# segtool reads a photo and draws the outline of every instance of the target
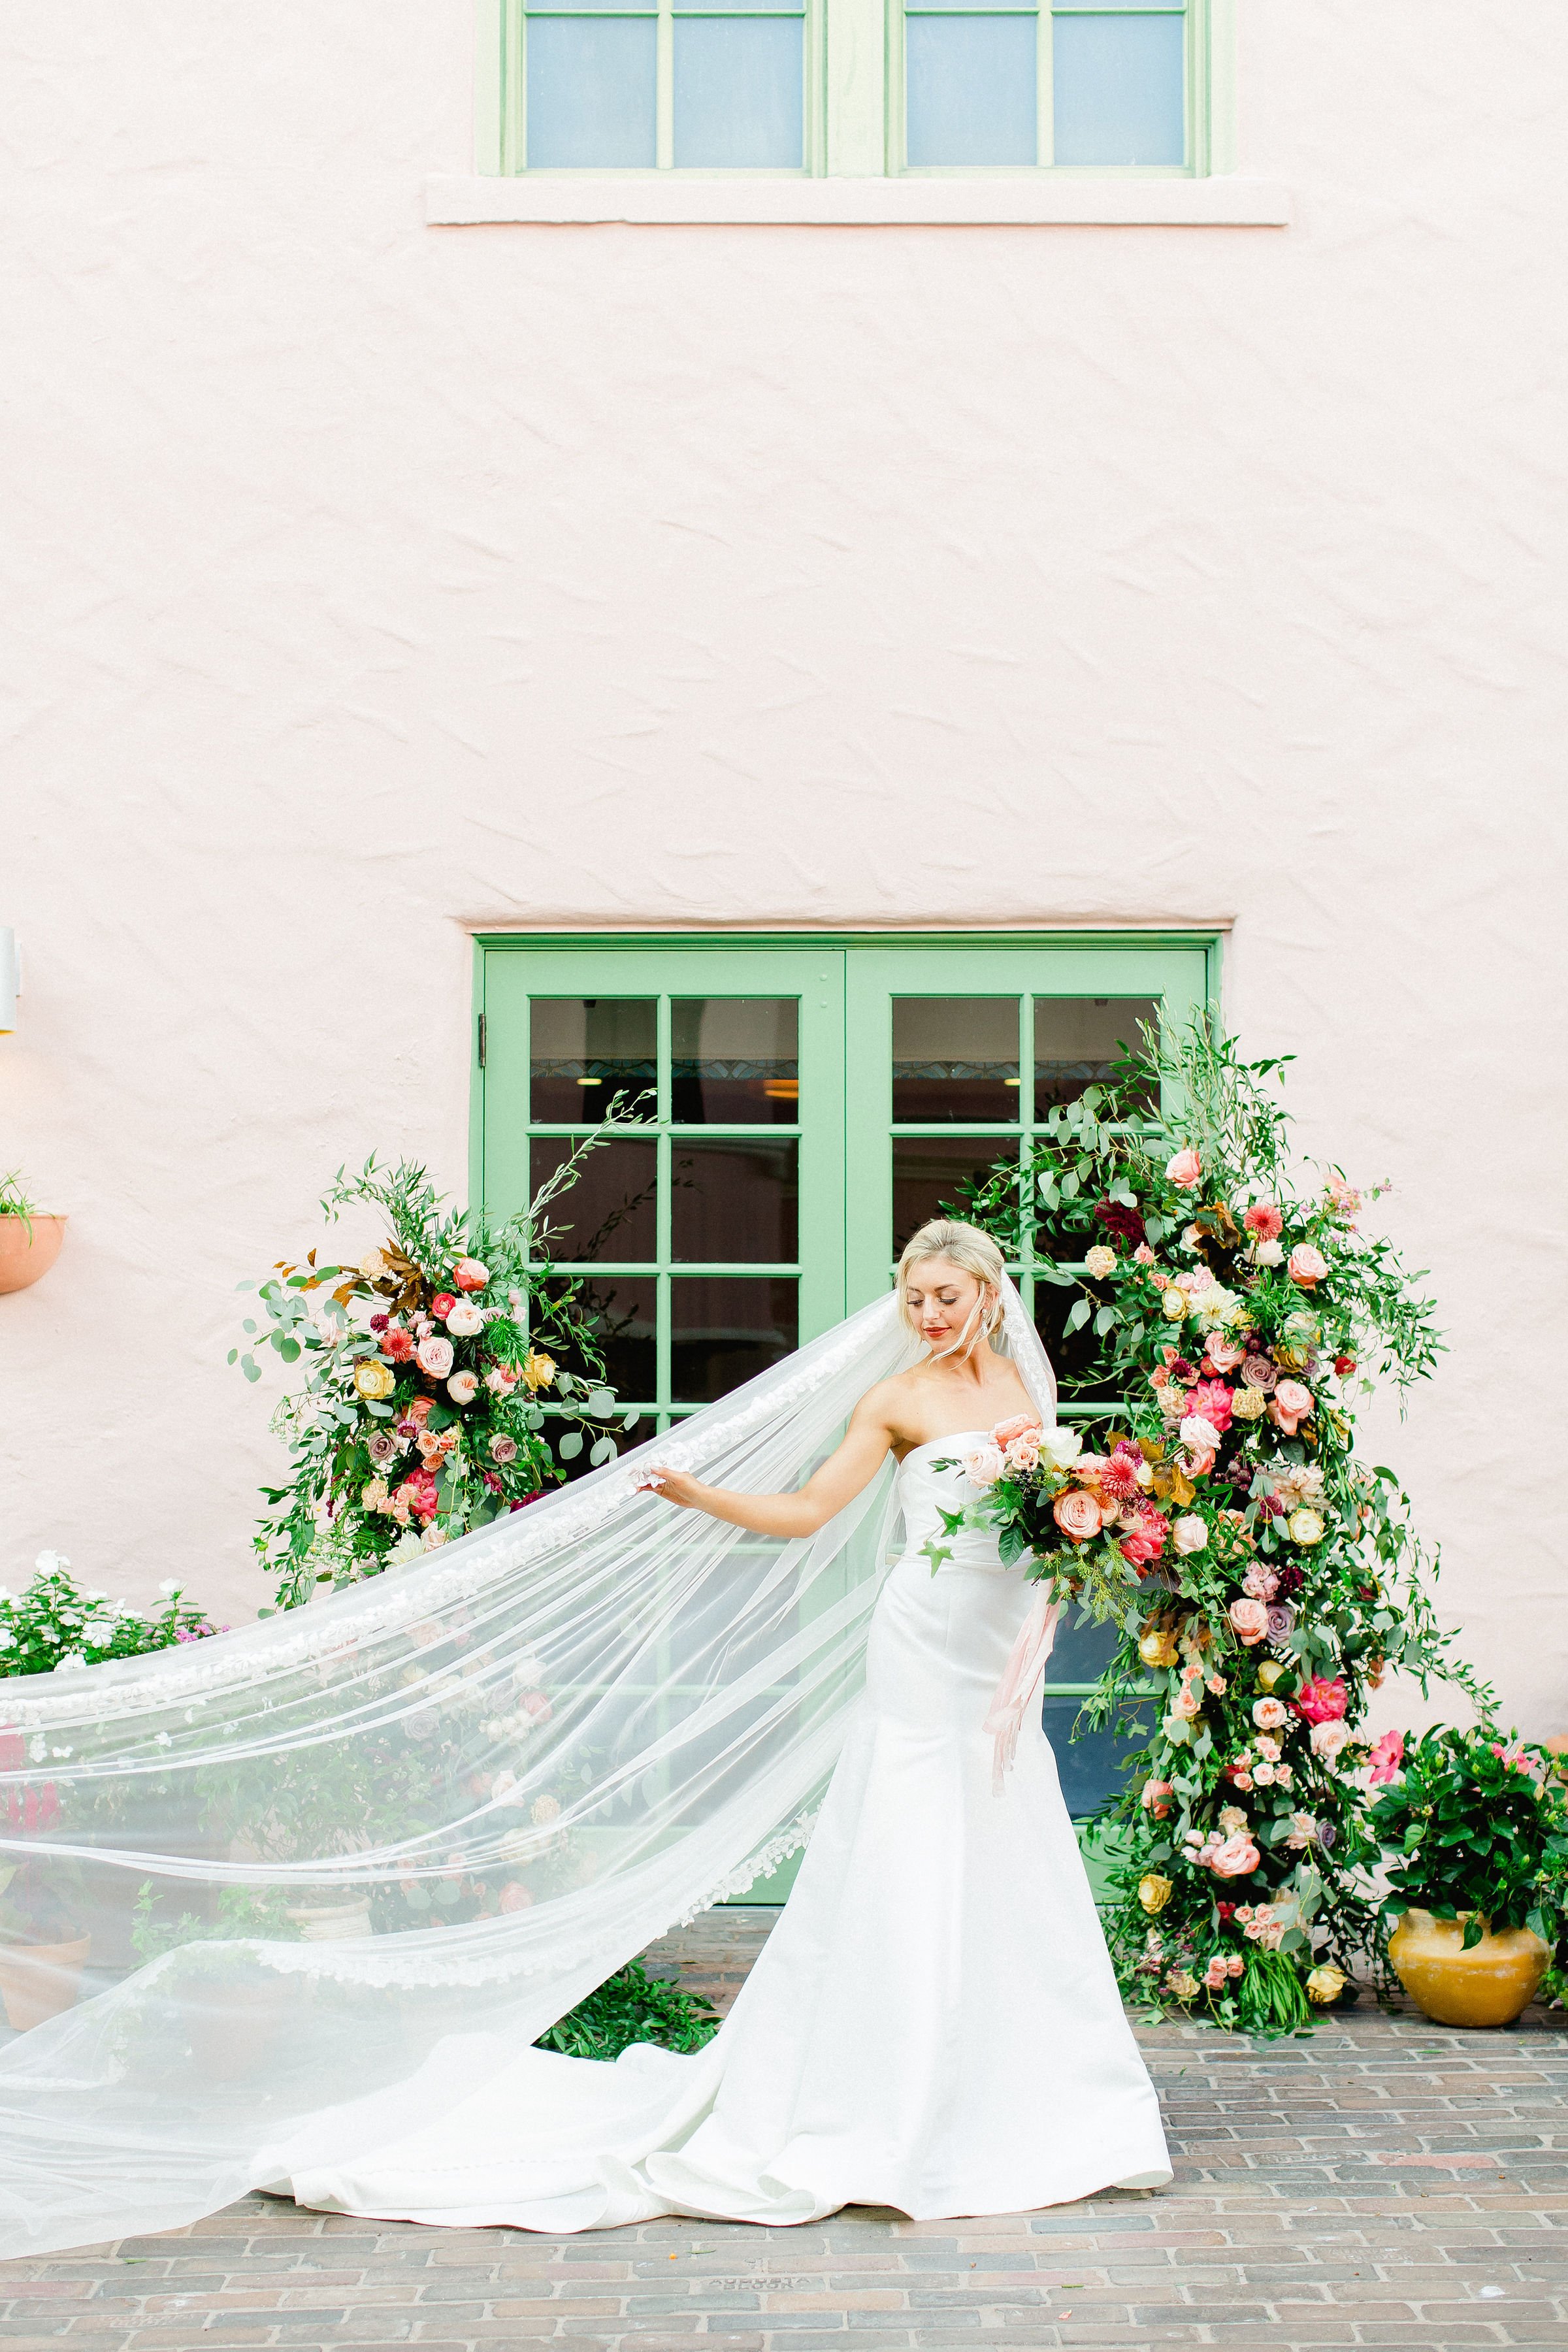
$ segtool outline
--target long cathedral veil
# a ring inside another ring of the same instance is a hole
[[[654,1937],[763,1874],[804,1840],[861,1683],[868,1622],[896,1528],[892,1465],[816,1536],[781,1543],[670,1507],[634,1483],[650,1459],[753,1492],[794,1488],[831,1449],[866,1388],[916,1361],[920,1348],[889,1295],[663,1437],[413,1566],[241,1630],[171,1652],[0,1685],[0,1895],[23,1939],[0,1945],[0,1982],[16,2033],[0,2055],[0,2254],[43,2251],[187,2223],[278,2176],[278,2152],[338,2107],[411,2079],[443,2042],[452,2061],[422,2075],[438,2105],[466,2092],[461,2053],[522,2049]],[[1055,1381],[1016,1290],[1006,1285],[1002,1338],[1047,1422],[1055,1413]]]

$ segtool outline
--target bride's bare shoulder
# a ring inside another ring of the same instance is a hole
[[[856,1408],[855,1420],[866,1425],[880,1426],[895,1435],[902,1433],[908,1422],[910,1407],[920,1393],[921,1386],[916,1370],[891,1376],[877,1383],[863,1395]]]

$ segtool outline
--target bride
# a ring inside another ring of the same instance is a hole
[[[1036,1700],[1050,1623],[989,1538],[964,1532],[936,1570],[922,1548],[965,1494],[962,1454],[1002,1421],[1054,1419],[1054,1381],[994,1244],[974,1227],[934,1222],[904,1252],[894,1293],[652,1446],[412,1570],[182,1655],[56,1676],[0,1730],[0,1788],[32,1788],[34,1829],[0,1845],[64,1891],[106,1962],[131,1885],[143,1922],[199,1888],[184,1939],[0,2053],[0,2251],[16,2252],[184,2222],[252,2188],[354,2215],[572,2231],[676,2213],[790,2225],[857,2203],[891,2206],[918,2220],[1015,2211],[1171,2179],[1156,2100],[1125,2019]],[[794,1892],[723,2027],[696,2055],[637,2044],[611,2066],[532,2048],[536,2034],[671,1922],[739,1889],[798,1843],[827,1783]],[[474,1916],[438,1927],[430,1913],[448,1888],[479,1889]]]

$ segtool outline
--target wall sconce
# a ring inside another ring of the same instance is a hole
[[[0,927],[0,1034],[13,1033],[17,1025],[17,1000],[21,991],[20,960],[14,929]]]

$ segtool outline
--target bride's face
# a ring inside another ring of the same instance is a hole
[[[957,1343],[971,1319],[988,1298],[991,1287],[947,1259],[936,1257],[921,1261],[906,1278],[905,1299],[909,1319],[935,1354]]]

